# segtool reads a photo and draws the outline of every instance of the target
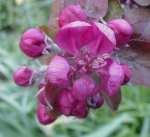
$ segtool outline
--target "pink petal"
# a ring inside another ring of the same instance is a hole
[[[66,25],[58,32],[56,40],[58,45],[59,46],[67,52],[71,54],[77,54],[83,48],[87,50],[89,52],[93,54],[102,53],[110,53],[115,47],[116,46],[115,35],[113,31],[105,25],[98,23],[91,24],[81,21],[76,21]]]
[[[71,54],[77,54],[83,46],[87,45],[90,42],[94,39],[96,34],[95,34],[93,26],[91,24],[81,21],[76,21],[74,22],[73,22],[69,24],[68,24],[61,28],[56,37],[56,41],[59,47],[66,51],[67,52]]]
[[[100,53],[111,53],[116,46],[116,42],[115,33],[107,26],[101,23],[95,22],[95,24],[99,31],[99,35],[102,36],[98,38],[101,39],[99,45],[99,49],[97,49],[97,52]]]

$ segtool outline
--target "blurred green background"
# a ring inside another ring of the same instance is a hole
[[[37,89],[33,88],[23,89],[18,87],[13,83],[12,78],[12,71],[16,69],[18,66],[29,63],[24,55],[21,54],[18,47],[18,43],[21,33],[27,28],[33,26],[47,24],[48,21],[49,7],[51,0],[0,0],[0,137],[128,137],[150,137],[150,88],[140,87],[136,87],[131,85],[122,88],[123,100],[118,111],[113,113],[105,106],[100,109],[95,111],[91,111],[87,119],[80,120],[73,118],[68,118],[62,117],[53,124],[49,126],[44,127],[39,124],[36,119],[35,114],[35,110],[36,100],[35,96]]]

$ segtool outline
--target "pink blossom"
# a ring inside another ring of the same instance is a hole
[[[87,19],[87,17],[84,11],[81,9],[80,5],[72,5],[68,6],[64,9],[62,11],[59,16],[59,21],[58,19],[59,25],[61,27],[69,23],[76,21],[86,21]]]
[[[25,87],[30,86],[32,85],[34,81],[33,78],[33,70],[27,67],[23,66],[21,67],[14,72],[13,77],[14,80],[17,85]]]
[[[92,54],[97,54],[110,53],[112,52],[116,45],[115,36],[114,32],[108,27],[106,25],[99,23],[89,23],[82,21],[76,21],[66,25],[61,28],[60,29],[56,37],[56,41],[59,47],[63,49],[66,52],[74,55],[79,53],[82,50],[86,50],[86,51],[91,53]]]
[[[23,33],[23,34],[20,41],[20,47],[23,53],[28,56],[34,58],[40,57],[43,53],[44,50],[46,46],[45,41],[45,35],[40,29],[36,28],[31,28],[27,30]]]

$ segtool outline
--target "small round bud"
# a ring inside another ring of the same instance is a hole
[[[132,27],[126,20],[122,19],[117,19],[113,20],[112,19],[109,23],[108,21],[108,26],[114,30],[117,42],[117,45],[120,46],[125,44],[128,43],[133,33],[133,29]]]
[[[124,76],[125,74],[124,78],[123,85],[127,84],[130,80],[132,76],[132,71],[129,67],[129,66],[125,64],[123,65],[122,65],[124,72]]]
[[[104,98],[103,100],[102,96],[98,93],[96,94],[95,95],[88,98],[87,102],[89,107],[90,107],[94,109],[100,108],[104,103]]]
[[[23,53],[28,56],[32,58],[36,58],[41,56],[42,55],[44,50],[46,46],[45,41],[45,35],[40,29],[36,28],[31,28],[27,30],[23,33],[23,34],[20,41],[20,47]]]
[[[33,78],[33,70],[27,67],[23,66],[24,67],[21,67],[14,72],[13,77],[14,80],[17,85],[25,87],[30,86],[32,85],[34,81]]]
[[[57,119],[57,115],[56,117],[51,111],[49,111],[47,107],[39,103],[37,107],[37,116],[38,120],[41,124],[46,125],[50,124],[56,120]]]
[[[62,12],[60,14],[58,22],[59,20],[59,26],[62,27],[65,25],[74,21],[86,21],[87,19],[87,17],[85,13],[81,8],[80,5],[71,5],[62,10]]]
[[[58,85],[63,85],[61,86],[67,85],[68,81],[68,75],[70,68],[70,67],[66,59],[60,56],[55,56],[51,61],[48,67],[47,72],[46,78],[50,83]]]

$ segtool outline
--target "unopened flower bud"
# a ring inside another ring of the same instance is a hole
[[[71,112],[74,107],[73,104],[75,101],[75,100],[72,95],[70,91],[61,91],[58,98],[58,106],[61,113],[67,116],[70,116],[72,112]]]
[[[55,116],[51,111],[50,112],[46,106],[39,103],[37,107],[37,116],[38,120],[41,124],[46,125],[50,124],[56,120],[57,116]]]
[[[70,67],[66,59],[60,56],[55,56],[51,61],[48,67],[47,72],[46,78],[50,83],[58,85],[60,84],[62,85],[66,85],[68,81],[68,75],[70,68]]]
[[[17,85],[25,87],[32,85],[34,81],[33,78],[33,70],[27,67],[23,66],[24,67],[21,67],[14,72],[13,77],[14,80]]]
[[[88,76],[84,76],[74,82],[73,89],[72,93],[75,98],[79,100],[83,100],[88,99],[86,98],[92,95],[95,94],[95,85],[96,87],[94,80]]]
[[[43,33],[40,29],[36,28],[31,28],[27,30],[23,33],[23,34],[20,41],[20,47],[23,53],[28,56],[32,58],[36,58],[41,56],[42,55],[44,50],[46,46],[45,41],[45,36],[44,31]]]
[[[87,117],[88,113],[88,107],[86,103],[81,101],[77,102],[77,103],[72,110],[72,115],[78,117],[79,118],[83,118]]]
[[[88,98],[87,102],[89,107],[93,108],[94,109],[95,109],[99,108],[103,105],[104,101],[103,97],[98,93],[96,94],[95,95]]]
[[[59,20],[59,26],[61,27],[65,25],[74,21],[86,21],[87,19],[87,17],[85,13],[81,8],[80,5],[71,5],[62,10],[62,12],[60,14],[58,22]]]
[[[114,19],[116,20],[111,20],[108,24],[108,26],[112,28],[114,30],[117,42],[118,47],[120,47],[122,45],[127,44],[130,40],[131,37],[133,33],[133,29],[132,27],[126,20],[122,19]]]
[[[124,72],[124,78],[123,85],[127,84],[130,80],[132,75],[132,71],[129,67],[129,66],[125,64],[123,65],[122,65]]]

